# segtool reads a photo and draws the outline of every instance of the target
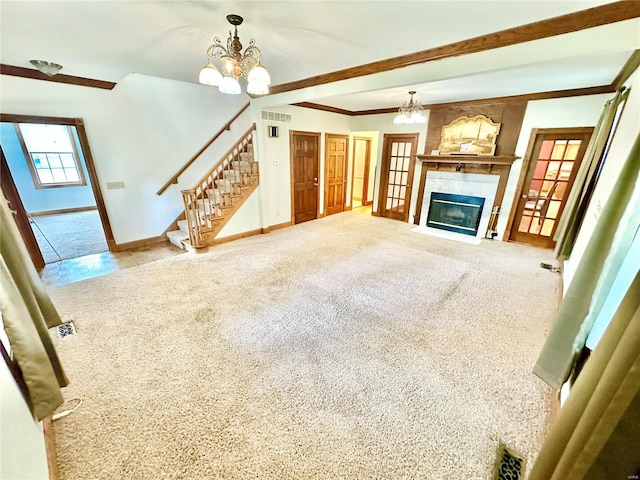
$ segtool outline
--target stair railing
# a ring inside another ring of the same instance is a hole
[[[189,167],[194,162],[198,159],[200,155],[220,137],[224,131],[229,131],[233,122],[249,107],[249,102],[243,106],[241,110],[236,113],[201,149],[193,156],[156,192],[157,195],[161,195],[173,184],[178,184],[178,179]]]
[[[222,218],[224,214],[223,210],[233,206],[231,194],[238,193],[233,191],[233,184],[249,184],[248,173],[241,171],[240,166],[241,154],[247,152],[249,145],[254,143],[255,130],[256,126],[253,124],[242,137],[196,184],[193,188],[181,191],[183,199],[191,246],[197,249],[206,246],[203,236],[203,231],[212,228],[212,222],[217,218]]]

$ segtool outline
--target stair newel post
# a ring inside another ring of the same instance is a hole
[[[188,190],[182,190],[182,194],[185,210],[185,215],[187,222],[189,233],[189,241],[192,247],[197,248],[205,247],[201,233],[201,223],[198,215],[200,215],[197,196],[195,188]]]

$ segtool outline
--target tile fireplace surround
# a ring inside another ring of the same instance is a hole
[[[469,173],[429,171],[426,177],[419,226],[412,231],[478,245],[486,233],[494,203],[500,177],[499,175],[474,174]],[[485,199],[484,205],[477,234],[473,236],[447,231],[426,226],[430,200],[432,192],[444,193],[479,197]]]

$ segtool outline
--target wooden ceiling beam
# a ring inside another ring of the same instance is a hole
[[[283,84],[270,87],[270,94],[276,94],[387,71],[437,60],[475,53],[569,33],[640,17],[640,1],[626,0],[606,4],[592,8],[528,24],[457,42],[413,53],[391,58]]]
[[[4,64],[0,64],[0,74],[53,82],[111,90],[116,86],[116,83],[100,80],[82,77],[60,74],[49,76],[35,69],[28,68]]]

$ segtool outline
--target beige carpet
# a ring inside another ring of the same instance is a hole
[[[98,210],[85,211],[57,214],[34,216],[31,223],[34,234],[46,264],[52,263],[67,259],[76,258],[87,255],[105,252],[108,248],[104,232],[99,215]]]
[[[56,342],[72,384],[65,389],[65,397],[84,396],[84,403],[77,412],[55,423],[61,479],[332,479],[489,479],[500,439],[533,460],[545,430],[548,411],[547,387],[530,373],[554,310],[557,275],[539,267],[540,261],[552,262],[551,251],[492,241],[473,246],[410,232],[407,224],[350,212],[216,247],[206,255],[187,254],[51,290],[52,296],[65,320],[74,320],[79,333]]]

